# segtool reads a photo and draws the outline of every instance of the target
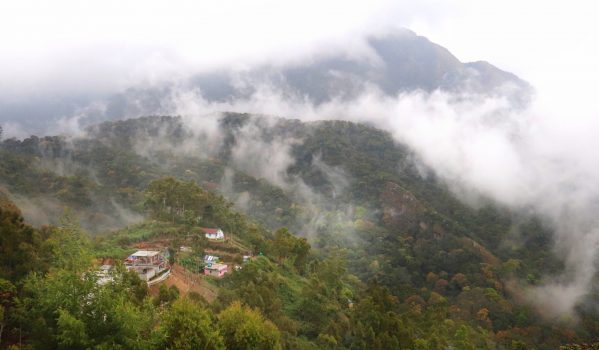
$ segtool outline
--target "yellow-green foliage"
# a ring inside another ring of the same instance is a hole
[[[239,301],[235,301],[218,315],[218,324],[225,341],[226,346],[230,349],[249,350],[276,350],[281,349],[280,337],[280,333],[278,329],[272,322],[268,320],[257,310],[242,306]]]

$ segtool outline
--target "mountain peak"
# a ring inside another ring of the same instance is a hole
[[[267,86],[284,98],[293,98],[317,105],[332,101],[349,101],[374,90],[392,98],[404,92],[419,91],[430,92],[438,90],[454,93],[476,94],[494,97],[505,97],[516,107],[527,106],[532,90],[530,85],[515,75],[500,69],[485,61],[462,63],[447,49],[408,29],[399,29],[367,37],[365,42],[373,57],[349,55],[341,50],[325,55],[316,54],[310,59],[285,65],[265,64],[241,71],[231,69],[218,69],[197,74],[179,81],[151,86],[139,85],[96,101],[70,101],[59,106],[49,101],[26,102],[22,105],[0,110],[0,119],[19,124],[25,119],[29,124],[28,129],[39,132],[44,123],[54,123],[65,116],[83,114],[79,121],[85,126],[105,120],[118,119],[128,116],[152,115],[165,113],[163,102],[170,99],[174,90],[187,89],[201,92],[203,99],[209,102],[222,102],[233,103],[238,100],[256,98],[262,87]],[[260,113],[264,111],[254,110],[250,112]]]

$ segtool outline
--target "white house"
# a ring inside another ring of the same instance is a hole
[[[206,238],[210,240],[223,240],[225,239],[224,232],[219,228],[202,228],[203,233],[204,233]]]
[[[139,250],[125,259],[125,265],[127,269],[136,271],[142,280],[149,281],[153,278],[169,268],[168,261],[165,255],[159,251],[151,251]]]

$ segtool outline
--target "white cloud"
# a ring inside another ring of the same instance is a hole
[[[188,115],[185,120],[203,120],[200,114],[210,111],[235,111],[297,117],[306,120],[341,119],[370,123],[391,133],[397,141],[407,144],[415,151],[420,161],[432,168],[441,179],[461,198],[470,199],[483,195],[518,210],[536,213],[555,229],[556,250],[566,261],[566,273],[558,278],[545,281],[544,287],[534,289],[535,301],[560,300],[560,308],[551,308],[557,314],[570,311],[575,303],[587,292],[596,269],[595,262],[599,248],[599,220],[596,216],[599,200],[599,166],[595,152],[599,147],[599,124],[579,122],[585,119],[574,119],[572,123],[564,123],[564,119],[537,100],[527,109],[512,109],[507,100],[477,95],[456,95],[437,91],[432,93],[414,92],[391,97],[373,89],[350,101],[332,101],[316,106],[303,99],[292,99],[265,85],[249,98],[229,103],[211,103],[196,97],[191,110],[199,114]],[[245,135],[240,135],[247,143],[241,142],[237,159],[244,170],[286,188],[285,169],[291,164],[288,143],[264,145]],[[189,110],[187,98],[177,110]],[[274,166],[254,168],[250,166],[266,163]],[[263,156],[252,156],[257,148],[262,150]]]

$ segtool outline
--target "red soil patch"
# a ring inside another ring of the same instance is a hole
[[[171,267],[171,274],[168,279],[163,282],[167,287],[174,285],[179,289],[181,296],[185,296],[191,292],[195,292],[202,296],[207,302],[212,303],[218,295],[217,288],[205,281],[203,276],[190,272],[179,265],[176,264]],[[150,293],[153,295],[157,295],[159,290],[159,284],[150,287]]]

